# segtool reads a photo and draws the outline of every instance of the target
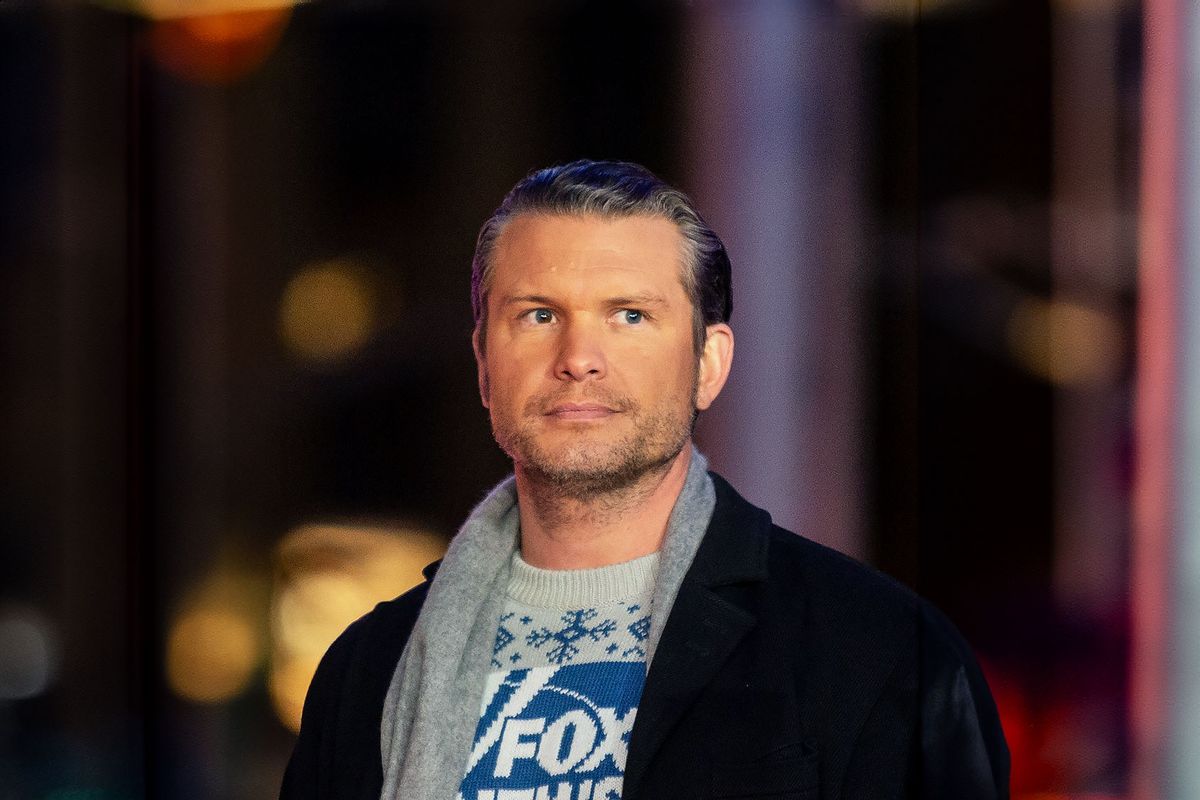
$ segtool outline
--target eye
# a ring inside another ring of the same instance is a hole
[[[535,325],[543,325],[554,321],[554,313],[550,309],[544,308],[537,308],[524,313],[523,318],[527,321]]]
[[[642,323],[645,318],[644,312],[634,309],[622,309],[619,313],[619,317],[620,321],[626,324],[635,325]]]

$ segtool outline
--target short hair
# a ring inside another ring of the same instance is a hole
[[[472,263],[471,296],[475,322],[483,347],[486,327],[486,298],[493,272],[492,256],[495,244],[508,221],[523,213],[578,215],[592,214],[612,218],[647,216],[666,218],[680,229],[684,243],[682,282],[693,307],[693,339],[697,355],[703,350],[706,326],[729,321],[732,312],[731,265],[723,242],[702,218],[689,198],[642,166],[631,162],[581,160],[533,171],[515,185],[480,229]]]

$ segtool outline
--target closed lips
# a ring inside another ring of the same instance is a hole
[[[616,410],[602,404],[586,403],[562,403],[554,406],[549,410],[548,415],[566,419],[590,419],[601,418],[616,413]]]

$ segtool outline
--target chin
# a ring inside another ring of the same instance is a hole
[[[602,424],[560,425],[547,426],[540,417],[522,418],[500,414],[492,407],[493,434],[497,442],[525,475],[566,495],[584,499],[617,492],[635,485],[648,475],[665,471],[691,438],[690,414],[663,412],[647,415],[619,415],[624,424],[614,428],[615,419]]]
[[[530,477],[553,486],[569,496],[585,498],[608,494],[629,488],[648,475],[663,470],[680,452],[682,445],[661,450],[646,447],[643,440],[634,439],[614,443],[574,442],[553,448],[531,448],[513,456],[515,460]]]
[[[605,471],[618,470],[635,456],[627,442],[614,443],[593,440],[585,436],[573,436],[568,440],[536,443],[525,449],[521,463],[548,471],[573,472]]]

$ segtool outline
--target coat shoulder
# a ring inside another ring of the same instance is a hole
[[[826,687],[850,677],[859,681],[855,695],[862,694],[875,698],[863,721],[854,750],[860,755],[885,751],[897,728],[925,731],[916,747],[924,796],[998,798],[1008,797],[1009,756],[995,703],[970,645],[950,620],[937,607],[891,577],[834,550],[773,525],[771,530],[768,562],[772,583],[802,582],[810,629],[823,652],[814,665]],[[887,665],[870,677],[861,664]],[[846,713],[842,703],[829,716]],[[869,683],[875,690],[861,691]]]
[[[908,587],[872,567],[834,549],[772,524],[767,558],[770,582],[786,586],[790,584],[803,591],[808,601],[819,605],[834,604],[844,609],[844,622],[850,624],[856,619],[872,619],[907,620],[914,624],[919,620],[922,608],[928,604]]]
[[[907,646],[918,642],[927,667],[936,665],[940,670],[953,670],[965,666],[973,671],[977,669],[972,649],[952,621],[935,605],[892,577],[843,553],[782,528],[772,525],[768,552],[768,567],[772,582],[795,585],[802,588],[807,600],[818,607],[831,606],[837,608],[837,622],[842,630],[855,630],[864,627],[876,633],[882,620],[894,632],[904,632],[901,643]]]

